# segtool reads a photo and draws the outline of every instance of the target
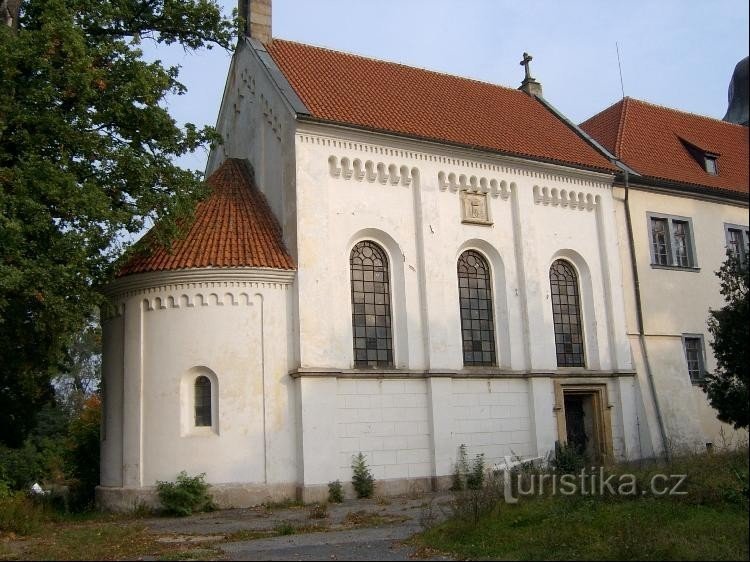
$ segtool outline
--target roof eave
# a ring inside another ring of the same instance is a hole
[[[381,129],[316,117],[309,115],[298,115],[298,122],[305,123],[331,125],[360,131],[376,133],[395,137],[445,145],[463,149],[476,151],[510,157],[526,159],[537,162],[572,168],[579,170],[614,176],[618,171],[602,167],[591,166],[559,160],[540,157],[526,154],[507,151],[502,151],[485,146],[465,144],[429,137],[401,133],[385,129]]]

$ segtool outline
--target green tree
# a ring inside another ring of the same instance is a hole
[[[717,368],[715,372],[706,376],[703,386],[711,404],[718,412],[718,418],[739,428],[748,428],[748,384],[750,376],[750,357],[748,353],[748,341],[750,341],[748,291],[748,261],[730,254],[717,273],[721,283],[721,292],[727,303],[722,309],[710,311],[708,326],[713,339],[711,343],[717,362]]]
[[[188,51],[218,45],[228,49],[236,24],[224,18],[215,0],[24,0],[17,18],[0,20],[0,362],[0,443],[19,445],[33,425],[36,412],[52,398],[51,377],[65,369],[74,336],[82,331],[90,311],[103,302],[98,288],[111,277],[116,257],[122,252],[122,236],[141,231],[148,220],[160,221],[158,241],[169,242],[205,192],[200,173],[186,171],[173,164],[174,158],[218,139],[213,129],[177,124],[170,116],[164,103],[166,96],[185,93],[176,68],[144,60],[138,43],[147,40],[162,44],[178,43]]]

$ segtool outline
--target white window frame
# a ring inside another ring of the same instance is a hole
[[[693,384],[699,384],[704,381],[707,373],[706,366],[705,343],[703,334],[691,333],[684,333],[681,335],[683,351],[690,380]],[[698,378],[694,378],[690,373],[687,351],[687,345],[686,347],[687,340],[695,340],[695,339],[699,340],[699,348],[700,354],[699,358],[700,362],[700,368],[701,376]]]
[[[652,268],[675,269],[689,271],[699,271],[692,218],[688,217],[651,212],[647,212],[647,222],[649,246],[649,250]],[[652,224],[653,219],[658,219],[665,220],[667,224],[667,228],[668,264],[663,264],[657,263],[654,252],[654,244]],[[689,265],[678,265],[676,245],[674,238],[674,222],[685,222],[687,229],[687,245]]]
[[[740,257],[741,261],[745,261],[748,259],[748,255],[750,251],[750,234],[749,227],[730,223],[725,223],[724,226],[726,246],[727,250],[731,251],[730,240],[730,230],[740,231],[742,234],[743,247],[740,251]]]

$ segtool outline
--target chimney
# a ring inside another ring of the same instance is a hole
[[[532,77],[530,73],[529,63],[533,60],[532,56],[525,52],[524,51],[522,60],[519,64],[525,67],[525,77],[521,85],[518,89],[533,97],[542,97],[542,85]]]
[[[264,45],[270,43],[272,39],[272,0],[239,0],[239,14],[245,21],[244,34],[259,41]]]

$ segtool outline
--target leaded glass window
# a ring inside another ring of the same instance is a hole
[[[464,366],[492,366],[496,365],[492,296],[490,272],[488,264],[482,255],[472,250],[467,250],[461,254],[458,264],[459,299],[461,318]]]
[[[564,260],[555,260],[550,269],[550,280],[557,361],[558,367],[585,367],[580,298],[577,275],[572,265]]]
[[[383,249],[372,241],[363,241],[354,246],[350,258],[350,271],[351,279],[354,362],[355,367],[393,367],[390,282],[387,257]]]
[[[199,427],[212,426],[211,403],[211,382],[209,378],[205,376],[200,376],[196,378],[194,386],[195,400],[195,426]]]

